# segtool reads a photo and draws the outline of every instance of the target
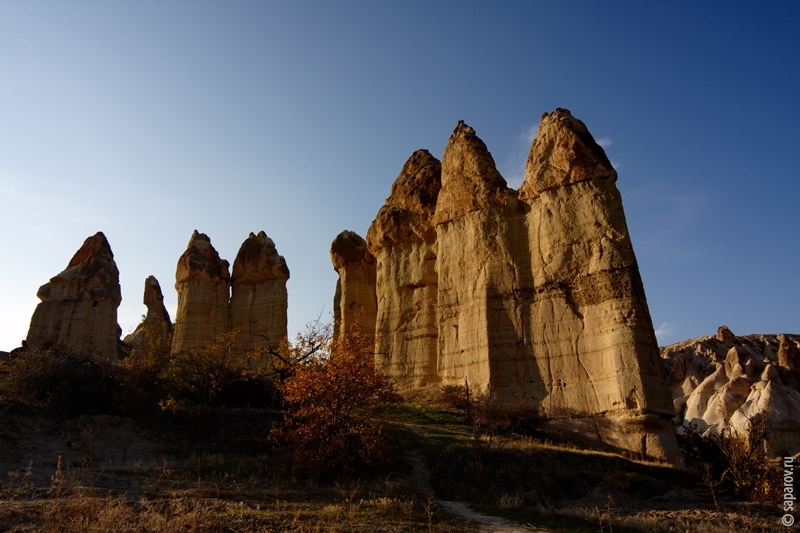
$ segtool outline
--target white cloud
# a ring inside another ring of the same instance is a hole
[[[520,133],[520,137],[523,141],[527,143],[528,147],[532,143],[536,136],[538,131],[538,124],[534,124],[526,128]]]
[[[655,333],[658,339],[659,345],[663,345],[666,343],[664,341],[670,340],[673,336],[675,332],[675,326],[671,323],[667,322],[663,322],[655,329]]]
[[[614,143],[614,141],[608,137],[601,137],[596,139],[597,144],[601,146],[604,149],[606,149]]]
[[[538,131],[538,122],[522,129],[519,133],[506,160],[505,164],[499,165],[498,169],[505,178],[510,188],[518,189],[524,180],[527,159],[532,143],[535,138]]]

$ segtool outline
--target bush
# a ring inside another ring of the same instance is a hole
[[[542,419],[526,402],[522,401],[512,403],[499,401],[488,394],[482,394],[476,395],[470,392],[469,384],[465,381],[465,385],[443,385],[440,389],[439,401],[445,406],[463,412],[467,422],[474,425],[475,429],[490,434],[509,434],[514,433],[526,435],[530,435],[541,425]]]
[[[390,382],[375,369],[372,343],[357,332],[347,337],[335,337],[322,351],[329,356],[310,359],[295,368],[293,375],[282,384],[281,389],[287,409],[282,427],[273,430],[272,435],[275,439],[292,445],[295,468],[306,473],[325,477],[335,473],[350,474],[362,472],[381,464],[387,457],[390,447],[385,435],[385,425],[375,417],[375,409],[379,403],[397,400]]]
[[[119,388],[119,372],[112,362],[100,359],[94,359],[89,356],[69,353],[57,345],[49,347],[27,347],[19,352],[8,364],[8,371],[3,379],[2,386],[6,399],[13,402],[41,409],[53,415],[75,416],[81,414],[113,414]]]
[[[703,435],[691,428],[677,438],[687,460],[687,466],[698,474],[703,480],[704,487],[715,501],[718,495],[727,495],[757,502],[777,501],[781,498],[782,483],[780,466],[766,455],[763,445],[766,435],[764,418],[757,417],[749,422],[750,430],[748,436],[741,435],[729,428],[717,434]]]

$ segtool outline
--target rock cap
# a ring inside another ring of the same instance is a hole
[[[263,230],[257,234],[251,233],[242,244],[234,261],[232,276],[232,286],[245,283],[255,284],[273,280],[289,280],[290,273],[284,257],[279,254],[273,241],[268,237]]]
[[[230,281],[229,265],[228,261],[221,259],[218,253],[211,243],[210,239],[206,234],[200,233],[195,229],[190,239],[186,250],[178,260],[176,272],[176,284],[198,279]]]
[[[432,223],[441,186],[441,163],[426,150],[421,149],[414,152],[405,163],[400,173],[393,183],[390,195],[382,206],[367,233],[367,244],[374,254],[380,249],[411,241],[416,237],[422,239],[435,237],[435,228]]]
[[[567,109],[558,108],[552,113],[543,113],[537,135],[532,144],[526,167],[525,179],[520,189],[520,198],[524,199],[536,197],[548,190],[594,179],[609,179],[616,180],[617,174],[604,151],[591,135],[583,122],[575,118]]]
[[[515,195],[497,169],[491,154],[482,140],[476,135],[475,130],[462,121],[458,123],[449,140],[442,159],[442,167],[441,189],[439,193],[433,223],[437,225],[458,218],[471,212],[495,206],[505,206],[511,204]]]
[[[363,264],[372,265],[376,262],[374,257],[370,252],[364,239],[353,231],[346,230],[337,235],[331,245],[330,254],[334,269],[338,271],[341,268],[353,264]]]

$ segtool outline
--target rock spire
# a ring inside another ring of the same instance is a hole
[[[370,339],[374,339],[377,306],[376,293],[376,260],[367,247],[366,241],[353,231],[342,231],[331,244],[330,254],[332,263],[339,276],[334,304],[334,334],[348,335],[356,332]]]
[[[376,364],[394,377],[399,386],[407,388],[425,386],[441,382],[437,368],[438,338],[438,289],[436,229],[432,221],[441,188],[441,163],[426,150],[417,150],[409,157],[392,186],[391,192],[367,232],[368,247],[377,259],[376,286],[380,288],[375,330],[376,340]]]
[[[124,342],[131,346],[136,346],[141,344],[145,339],[146,333],[153,333],[161,335],[172,335],[172,323],[168,312],[164,304],[164,297],[159,282],[153,275],[146,277],[144,289],[143,302],[147,308],[147,312],[142,323],[130,334],[124,338]]]
[[[120,336],[120,328],[117,322],[117,310],[121,300],[119,273],[110,245],[101,231],[85,240],[83,244],[68,263],[67,268],[41,287],[37,294],[41,301],[34,312],[27,337],[27,345],[60,345],[64,350],[76,354],[113,359],[117,359],[117,342]]]
[[[250,233],[248,238],[243,242],[234,262],[231,283],[230,316],[230,331],[237,332],[235,349],[240,352],[246,352],[258,346],[277,350],[280,344],[287,340],[287,312],[288,300],[286,283],[290,276],[284,257],[278,254],[275,243],[261,230],[258,234]]]
[[[449,140],[439,167],[427,152],[418,151],[408,160],[366,236],[377,263],[376,364],[408,392],[438,385],[463,385],[466,379],[472,390],[485,392],[500,401],[525,402],[552,423],[575,429],[619,447],[653,458],[676,460],[679,454],[672,430],[670,397],[622,207],[613,167],[584,124],[564,109],[544,114],[527,162],[526,177],[519,192],[509,189],[487,148],[471,127],[460,121]]]
[[[197,350],[216,340],[219,335],[228,331],[230,282],[229,263],[220,257],[208,236],[195,230],[190,239],[186,250],[178,260],[175,287],[178,294],[178,305],[174,326],[172,352],[176,353],[185,350]]]

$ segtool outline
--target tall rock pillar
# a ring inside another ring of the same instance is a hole
[[[60,344],[67,352],[94,357],[117,359],[117,344],[121,331],[117,321],[117,310],[121,301],[119,274],[109,243],[102,231],[86,239],[69,262],[66,269],[39,288],[37,295],[41,301],[34,311],[26,341],[30,345]]]
[[[370,250],[377,258],[377,274],[376,365],[379,370],[392,378],[399,388],[404,389],[438,384],[441,380],[438,374],[438,287],[436,230],[432,222],[441,185],[441,163],[426,150],[417,150],[408,160],[392,186],[391,193],[368,230],[367,241]]]
[[[167,335],[171,335],[172,331],[172,323],[168,312],[163,302],[164,298],[160,285],[157,279],[152,275],[145,279],[143,302],[147,308],[147,313],[142,323],[130,334],[124,338],[124,342],[131,346],[137,346],[144,342],[147,334]]]
[[[334,268],[339,275],[336,298],[334,303],[335,325],[334,335],[342,334],[346,336],[357,330],[362,335],[369,339],[374,339],[377,309],[376,290],[376,261],[368,249],[366,241],[353,231],[342,231],[331,244],[330,255]]]
[[[527,245],[522,205],[496,168],[491,154],[472,128],[461,121],[452,134],[443,154],[441,185],[433,221],[436,227],[438,253],[439,373],[444,384],[463,384],[465,379],[474,389],[500,396],[524,396],[522,385],[537,378],[530,374],[530,353],[525,341],[526,316],[530,282]]]
[[[198,350],[215,341],[219,335],[228,331],[230,282],[229,263],[221,258],[212,245],[208,236],[195,230],[189,242],[186,250],[179,259],[177,266],[175,287],[178,294],[178,306],[174,323],[172,352],[176,353],[185,350]]]
[[[542,381],[535,395],[541,410],[550,418],[570,419],[569,424],[575,428],[583,419],[586,431],[613,445],[652,457],[666,459],[679,456],[670,420],[672,414],[671,399],[628,230],[616,181],[618,175],[583,123],[562,108],[544,115],[528,159],[525,178],[519,197],[530,206],[527,221],[534,294],[530,310],[529,335]]]
[[[230,317],[229,331],[237,332],[235,348],[240,354],[258,347],[277,349],[287,338],[287,318],[288,300],[286,283],[290,276],[284,257],[278,254],[274,242],[262,231],[257,234],[251,233],[243,243],[234,261],[231,282]]]

